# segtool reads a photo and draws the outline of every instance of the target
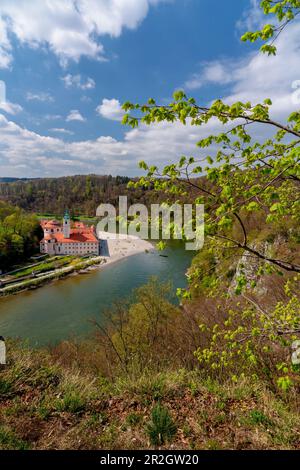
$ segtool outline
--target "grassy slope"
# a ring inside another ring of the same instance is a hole
[[[98,375],[88,376],[74,364],[72,368],[64,367],[56,363],[47,351],[32,351],[15,343],[8,343],[9,364],[0,373],[0,449],[139,449],[151,448],[146,430],[154,404],[159,401],[168,408],[177,428],[176,436],[162,448],[191,449],[285,449],[300,448],[300,416],[284,398],[276,396],[261,383],[249,382],[221,385],[208,381],[196,374],[182,370],[175,372],[169,371],[158,374],[147,374],[136,379],[120,379],[112,384]]]

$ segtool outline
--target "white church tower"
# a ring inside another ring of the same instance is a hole
[[[66,210],[64,215],[63,222],[63,232],[64,238],[70,239],[70,231],[71,227],[70,216],[68,210]]]

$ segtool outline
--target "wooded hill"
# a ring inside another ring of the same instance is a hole
[[[55,216],[60,217],[67,207],[73,216],[95,216],[97,207],[102,203],[108,203],[113,204],[117,209],[119,196],[128,196],[128,205],[139,203],[144,204],[148,207],[153,203],[158,203],[167,202],[173,203],[177,201],[181,201],[187,203],[193,201],[195,196],[193,188],[189,188],[189,192],[182,195],[175,192],[166,195],[164,191],[155,189],[155,183],[139,187],[129,188],[128,184],[130,181],[134,183],[137,179],[124,176],[119,176],[113,177],[110,175],[78,175],[66,177],[31,179],[22,179],[14,181],[0,182],[0,199],[9,204],[19,207],[27,212],[33,212],[39,214]],[[207,185],[207,181],[201,183]]]
[[[38,219],[34,214],[27,214],[22,209],[11,206],[0,200],[0,270],[4,270],[13,265],[22,261],[27,258],[39,249],[39,241],[42,237],[42,233]]]
[[[150,190],[130,190],[126,188],[130,178],[118,176],[117,177],[107,176],[89,175],[83,176],[75,176],[56,178],[45,178],[30,180],[16,180],[18,181],[0,183],[0,199],[17,206],[29,212],[57,214],[62,214],[67,207],[75,214],[82,215],[94,216],[97,208],[100,203],[108,203],[117,204],[119,195],[127,195],[129,204],[137,202],[144,203],[151,203],[151,198],[157,202],[158,198],[157,194]]]
[[[25,178],[9,177],[0,177],[0,183],[12,182],[19,181],[27,181],[31,179],[29,178]]]

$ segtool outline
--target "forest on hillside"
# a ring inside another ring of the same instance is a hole
[[[137,202],[150,204],[152,200],[157,202],[159,195],[151,191],[144,188],[137,190],[128,190],[127,185],[130,178],[119,176],[115,177],[109,176],[88,175],[88,176],[81,175],[75,176],[56,178],[45,178],[29,180],[19,180],[11,182],[0,183],[0,199],[17,206],[29,212],[33,211],[42,214],[62,214],[67,207],[73,214],[80,215],[95,216],[97,206],[101,203],[109,203],[117,205],[119,195],[128,196],[129,205]]]
[[[26,213],[21,209],[7,204],[0,200],[0,271],[20,262],[28,257],[38,250],[39,246],[39,240],[42,238],[42,234],[38,219],[35,215]]]
[[[14,182],[17,181],[27,181],[31,179],[32,178],[25,178],[9,177],[0,177],[0,183]]]

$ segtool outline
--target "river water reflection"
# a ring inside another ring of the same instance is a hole
[[[164,253],[169,257],[162,257],[158,252],[138,254],[106,267],[102,270],[96,270],[89,273],[68,278],[52,283],[34,291],[30,291],[6,298],[0,299],[0,335],[27,339],[32,346],[40,346],[72,337],[82,337],[88,334],[92,328],[90,320],[96,318],[101,320],[101,313],[109,308],[114,301],[128,297],[133,289],[146,283],[151,276],[157,276],[164,281],[169,280],[173,282],[174,288],[186,286],[186,271],[190,265],[193,253],[186,251],[183,243],[175,241],[169,244]]]

